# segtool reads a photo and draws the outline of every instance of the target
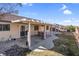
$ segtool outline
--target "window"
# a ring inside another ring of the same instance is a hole
[[[34,26],[34,30],[38,30],[39,29],[38,26]]]
[[[2,31],[2,24],[0,24],[0,31]]]
[[[46,30],[49,30],[49,26],[48,27],[47,25]]]
[[[21,31],[25,31],[25,26],[21,26]]]
[[[9,31],[10,29],[10,25],[8,24],[3,24],[3,31]]]
[[[10,24],[0,24],[0,31],[9,31],[10,29]]]

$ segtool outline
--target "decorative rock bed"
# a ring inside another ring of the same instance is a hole
[[[31,51],[27,48],[23,48],[16,45],[13,46],[9,49],[6,51],[5,50],[5,55],[8,56],[23,56],[24,54],[24,52],[28,51],[26,52]]]

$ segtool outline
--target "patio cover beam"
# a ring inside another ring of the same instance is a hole
[[[28,33],[27,37],[28,45],[29,49],[31,49],[31,24],[32,23],[28,22]]]

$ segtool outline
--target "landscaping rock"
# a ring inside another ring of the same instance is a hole
[[[5,55],[1,53],[0,56],[5,56]]]
[[[23,48],[16,45],[12,46],[9,50],[5,51],[6,56],[22,56],[25,51],[29,51],[29,49],[27,48]]]

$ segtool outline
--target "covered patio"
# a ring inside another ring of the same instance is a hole
[[[34,20],[30,20],[29,18],[29,20],[23,19],[24,20],[20,20],[12,21],[12,23],[25,24],[29,25],[28,26],[27,35],[24,39],[25,39],[27,40],[25,41],[27,46],[28,46],[29,49],[32,49],[32,47],[40,42],[42,42],[42,40],[45,40],[49,37],[51,37],[51,24],[42,23],[42,22]],[[34,25],[39,27],[43,27],[41,28],[39,28],[35,31],[32,30],[32,26]],[[45,30],[47,29],[47,26],[50,26],[48,27],[49,31]],[[32,31],[34,33],[38,33],[33,35],[32,35]],[[23,38],[21,38],[22,39],[23,41]],[[21,40],[21,42],[22,42],[22,41]]]

